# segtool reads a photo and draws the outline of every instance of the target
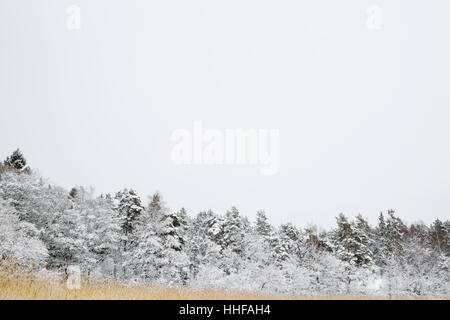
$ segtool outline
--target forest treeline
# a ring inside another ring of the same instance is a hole
[[[12,261],[56,272],[62,272],[70,266],[77,265],[85,275],[136,281],[248,290],[295,294],[338,294],[427,295],[450,296],[450,221],[436,219],[430,226],[420,222],[407,225],[391,210],[380,213],[377,225],[371,226],[361,214],[351,219],[343,214],[337,215],[335,228],[324,230],[314,226],[300,228],[290,223],[274,226],[269,223],[264,211],[257,212],[255,221],[251,222],[234,207],[222,215],[208,210],[190,217],[184,208],[174,212],[167,208],[160,193],[155,192],[145,204],[133,189],[123,189],[114,194],[95,196],[92,189],[78,186],[68,190],[50,183],[29,166],[20,150],[16,150],[0,164],[0,261]]]

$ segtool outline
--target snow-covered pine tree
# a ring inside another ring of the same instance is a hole
[[[115,196],[115,200],[117,201],[116,209],[122,222],[122,227],[123,231],[126,235],[133,232],[134,222],[144,210],[140,197],[136,193],[133,189],[124,189],[124,190],[117,192]]]
[[[77,196],[78,192],[77,187],[74,187],[70,190],[69,195],[69,196],[71,199],[75,199]]]
[[[384,217],[383,213],[380,213],[378,224],[376,231],[376,237],[374,255],[375,264],[380,267],[381,275],[386,280],[386,285],[384,289],[389,295],[401,292],[402,288],[406,286],[405,283],[406,272],[404,269],[405,256],[404,255],[404,247],[405,233],[407,232],[407,228],[399,218],[395,216],[394,210],[388,210],[387,218]]]
[[[340,259],[349,263],[352,265],[361,266],[369,266],[373,264],[373,260],[372,253],[370,249],[370,243],[368,234],[369,230],[367,222],[363,219],[361,215],[358,215],[355,222],[349,222],[347,218],[341,213],[337,218],[337,228],[334,233],[334,240],[335,252]]]
[[[159,192],[156,192],[151,198],[148,208],[150,223],[154,226],[156,234],[162,238],[167,246],[169,248],[176,251],[180,251],[182,246],[181,239],[177,232],[177,227],[174,226],[173,216],[166,207]]]
[[[138,268],[144,274],[144,278],[148,280],[152,279],[156,280],[172,282],[181,280],[187,266],[187,258],[182,249],[181,238],[178,233],[178,227],[174,226],[173,220],[169,211],[166,207],[159,192],[157,192],[150,198],[150,202],[146,211],[139,220],[136,239],[137,247],[132,249],[131,258],[138,264]]]
[[[90,242],[89,247],[91,252],[95,258],[95,264],[91,269],[96,271],[99,275],[104,274],[113,275],[117,278],[117,269],[121,253],[120,248],[124,238],[122,230],[121,220],[114,208],[114,203],[109,195],[89,199],[86,206],[87,208],[86,216],[89,220],[88,229]]]
[[[180,232],[182,229],[185,233],[191,221],[189,220],[191,220],[185,208],[183,206],[179,211],[172,214],[171,216],[174,221],[174,224],[175,226],[180,228]],[[175,221],[176,219],[176,223]]]
[[[255,227],[257,234],[258,234],[264,237],[269,237],[273,230],[273,228],[268,221],[265,211],[261,210],[259,210],[256,215],[256,223]]]
[[[189,273],[192,280],[196,279],[201,267],[208,268],[214,266],[218,267],[220,264],[220,255],[221,247],[219,244],[219,240],[221,233],[221,219],[210,210],[206,212],[200,212],[192,221],[186,233],[185,251],[189,260]]]
[[[410,225],[408,231],[405,236],[407,240],[411,241],[418,242],[421,246],[431,248],[432,246],[430,236],[430,229],[422,222],[418,222],[420,223],[414,223]]]
[[[180,251],[183,250],[183,246],[185,245],[186,241],[185,239],[188,228],[189,228],[190,220],[185,209],[186,208],[181,208],[181,210],[177,212],[174,212],[169,215],[172,221],[172,224],[170,232],[173,237],[177,238],[179,245],[173,249]]]
[[[120,247],[120,254],[118,255],[116,263],[122,266],[122,267],[115,271],[115,276],[120,272],[122,276],[126,276],[132,270],[126,270],[129,268],[133,269],[133,263],[129,260],[132,248],[137,245],[137,237],[135,233],[139,219],[145,209],[141,202],[140,198],[134,190],[126,188],[116,193],[114,197],[114,209],[119,219],[121,228],[123,235]]]
[[[271,238],[271,243],[274,259],[277,264],[281,264],[290,260],[297,265],[302,256],[302,243],[301,241],[302,237],[300,231],[291,223],[287,223],[280,226],[277,233]]]
[[[233,206],[230,210],[226,212],[225,218],[223,222],[222,229],[222,237],[221,242],[223,250],[227,249],[234,253],[238,254],[238,255],[242,253],[244,244],[244,233],[246,225],[237,208]]]
[[[431,245],[436,251],[447,256],[450,256],[449,225],[447,221],[447,225],[438,219],[436,219],[430,227],[429,232],[430,239]]]
[[[378,224],[375,230],[375,240],[373,246],[374,261],[376,265],[382,268],[386,265],[389,254],[389,244],[388,235],[385,218],[384,217],[383,212],[381,212],[378,219]]]
[[[389,252],[398,263],[402,263],[403,253],[403,247],[404,235],[407,230],[406,226],[404,224],[401,219],[395,216],[395,210],[388,210],[388,217],[386,221],[386,231],[388,250]]]
[[[225,220],[222,216],[216,214],[210,210],[204,212],[200,212],[197,217],[197,221],[203,225],[205,229],[206,234],[210,240],[219,246],[222,247],[223,240],[224,234],[223,235],[224,230],[224,226]]]
[[[148,281],[154,281],[160,279],[160,269],[164,262],[161,257],[161,253],[163,249],[162,240],[156,233],[154,226],[149,222],[148,211],[145,211],[138,219],[141,223],[137,224],[133,237],[135,240],[135,244],[131,249],[131,250],[124,253],[124,265],[127,277]]]
[[[219,268],[227,274],[236,273],[241,269],[242,265],[245,246],[245,233],[250,231],[250,225],[248,219],[242,217],[236,207],[232,207],[231,210],[227,211],[224,217],[212,217],[210,233],[214,242],[220,245],[221,249],[220,254],[221,258],[218,262]]]
[[[373,254],[371,249],[372,245],[371,240],[371,236],[370,238],[372,232],[368,223],[362,216],[361,214],[358,214],[355,221],[352,223],[354,228],[354,237],[358,245],[356,249],[355,255],[356,259],[356,266],[370,266],[374,264]]]
[[[7,157],[3,164],[7,167],[14,169],[20,172],[29,172],[29,168],[27,164],[27,162],[20,149],[16,149],[11,155]]]
[[[351,223],[350,223],[345,215],[341,213],[336,219],[337,227],[333,234],[334,246],[334,251],[337,256],[343,261],[347,262],[351,264],[356,264],[355,250],[358,245],[353,237],[354,231]]]

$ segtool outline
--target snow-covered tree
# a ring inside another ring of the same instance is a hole
[[[395,216],[395,210],[388,210],[388,217],[386,221],[386,229],[387,233],[389,250],[393,255],[396,259],[400,259],[403,254],[403,240],[404,234],[406,230],[406,227],[402,221],[399,217]]]
[[[86,190],[80,187],[71,207],[59,212],[55,212],[53,224],[49,224],[46,234],[46,243],[48,244],[51,257],[51,264],[64,269],[73,264],[80,266],[83,271],[88,274],[92,272],[100,272],[100,269],[106,269],[107,274],[113,275],[120,242],[122,238],[120,220],[113,209],[113,202],[103,197],[94,198],[93,194],[93,190]]]
[[[115,198],[117,201],[116,209],[118,213],[122,223],[122,227],[124,234],[133,233],[134,222],[144,210],[140,197],[136,193],[133,189],[125,189],[116,193]]]
[[[273,232],[273,228],[268,221],[265,211],[261,210],[257,212],[256,217],[256,224],[255,228],[257,233],[262,236],[267,237]]]
[[[351,264],[356,264],[357,257],[354,255],[358,245],[353,237],[354,231],[351,223],[350,223],[345,215],[341,213],[336,219],[337,221],[337,228],[334,232],[333,239],[334,237],[334,250],[337,256],[343,261],[347,262]]]
[[[127,275],[136,278],[140,278],[147,281],[156,280],[160,277],[160,267],[166,263],[161,256],[163,250],[162,239],[157,234],[153,225],[149,223],[143,223],[136,226],[136,245],[132,247],[131,251],[127,252],[125,255],[125,264],[127,271]],[[142,220],[146,214],[145,212],[141,217]]]
[[[450,236],[449,223],[446,224],[438,219],[436,219],[431,226],[429,232],[431,245],[440,253],[445,255],[450,256]]]
[[[197,277],[202,267],[214,267],[218,268],[220,256],[221,247],[218,243],[218,239],[221,231],[221,222],[218,216],[211,211],[201,212],[192,220],[186,231],[185,242],[185,251],[188,257],[189,263],[188,265],[190,277],[194,281]]]
[[[5,166],[18,171],[19,172],[29,172],[29,169],[27,165],[27,162],[21,151],[18,149],[12,153],[12,155],[7,157],[3,164]]]
[[[290,261],[293,263],[298,264],[302,256],[302,236],[300,231],[291,223],[287,223],[281,225],[276,233],[271,236],[269,241],[270,241],[272,250],[272,254],[274,258],[274,262],[278,264],[282,264],[283,262]]]
[[[337,218],[337,228],[334,232],[333,239],[334,237],[334,250],[339,258],[344,261],[349,263],[350,265],[363,266],[372,265],[373,263],[372,253],[369,246],[369,238],[367,234],[368,230],[368,224],[359,214],[355,222],[349,222],[346,216],[341,213]]]
[[[354,233],[353,237],[354,237],[358,245],[356,249],[355,255],[357,260],[356,261],[357,266],[370,266],[374,264],[373,255],[371,248],[371,240],[370,235],[371,237],[372,232],[367,221],[363,218],[361,214],[357,214],[355,221],[352,224],[354,229]]]
[[[387,266],[388,262],[391,264],[393,259],[400,265],[403,261],[403,248],[404,236],[407,229],[400,218],[396,217],[394,210],[388,210],[388,214],[386,220],[381,212],[378,225],[376,232],[377,242],[375,252],[375,260],[380,267]]]
[[[16,210],[6,201],[0,198],[0,262],[3,260],[10,260],[21,264],[25,264],[29,265],[34,263],[38,265],[43,264],[48,255],[46,247],[38,238],[39,231],[31,224],[20,220]]]
[[[246,222],[244,221],[236,207],[232,207],[226,214],[222,226],[222,237],[221,242],[223,250],[227,249],[231,252],[238,254],[242,254],[244,243],[244,234],[246,226]]]
[[[186,271],[188,263],[186,254],[181,251],[182,245],[181,238],[178,233],[178,226],[175,226],[172,218],[162,199],[160,193],[156,192],[151,198],[147,210],[138,220],[136,232],[136,247],[132,249],[131,257],[145,279],[163,280],[170,281],[180,281]]]

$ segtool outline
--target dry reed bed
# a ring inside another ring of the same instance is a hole
[[[24,270],[9,266],[0,267],[0,300],[14,300],[19,299],[34,300],[108,300],[113,299],[124,300],[231,300],[291,299],[308,300],[347,300],[386,299],[386,297],[366,296],[336,295],[300,296],[270,294],[241,291],[229,291],[221,289],[198,289],[180,286],[145,285],[141,284],[126,284],[115,281],[100,281],[83,279],[80,289],[68,289],[66,283],[60,279],[42,280],[36,278],[32,270]],[[397,297],[397,299],[419,299],[415,297]],[[436,297],[420,297],[420,299],[436,299]]]

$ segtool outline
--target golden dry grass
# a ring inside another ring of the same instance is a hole
[[[59,280],[39,280],[34,277],[32,270],[25,270],[21,269],[19,273],[15,267],[6,267],[0,267],[0,300],[109,300],[113,299],[122,300],[233,300],[289,299],[310,300],[348,300],[387,299],[387,297],[354,296],[346,295],[300,296],[269,294],[241,291],[230,291],[219,289],[198,289],[180,286],[169,287],[160,285],[155,285],[151,286],[147,285],[127,284],[114,281],[104,282],[84,279],[81,285],[80,289],[68,289],[66,282]],[[413,299],[408,297],[397,297],[397,299]],[[424,299],[433,299],[431,296]]]

